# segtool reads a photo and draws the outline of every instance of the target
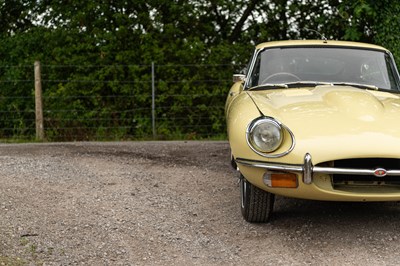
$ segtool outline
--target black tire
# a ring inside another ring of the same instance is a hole
[[[241,211],[244,218],[247,222],[256,223],[264,223],[269,221],[271,217],[273,209],[275,199],[275,195],[271,193],[264,191],[248,182],[241,174],[240,181],[241,205]]]

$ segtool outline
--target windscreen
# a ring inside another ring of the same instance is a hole
[[[355,83],[375,86],[382,89],[391,90],[399,90],[397,86],[398,77],[391,56],[383,51],[354,48],[320,47],[290,47],[286,48],[274,48],[266,49],[258,53],[251,73],[248,82],[249,87],[253,87],[265,84],[282,84],[299,81],[308,81],[338,83]]]

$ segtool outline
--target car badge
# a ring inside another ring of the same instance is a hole
[[[387,171],[385,169],[381,168],[377,168],[376,170],[375,168],[374,175],[377,177],[383,177],[387,175]]]

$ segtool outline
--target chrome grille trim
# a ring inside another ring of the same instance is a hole
[[[376,170],[383,168],[369,169],[345,168],[341,168],[318,166],[313,166],[312,161],[311,155],[307,153],[304,158],[304,165],[292,164],[288,164],[268,162],[255,160],[251,160],[242,158],[237,158],[235,163],[242,165],[251,167],[260,168],[272,171],[276,171],[297,173],[301,173],[303,176],[303,182],[306,184],[311,184],[313,181],[313,173],[344,175],[364,175],[375,176]],[[400,176],[400,169],[384,169],[386,172],[386,176]]]

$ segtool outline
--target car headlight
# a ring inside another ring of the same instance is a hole
[[[275,120],[271,118],[267,118],[263,117],[252,122],[249,126],[247,130],[247,139],[249,144],[255,151],[263,153],[269,153],[274,151],[278,149],[282,143],[283,137],[283,133],[281,125]]]

